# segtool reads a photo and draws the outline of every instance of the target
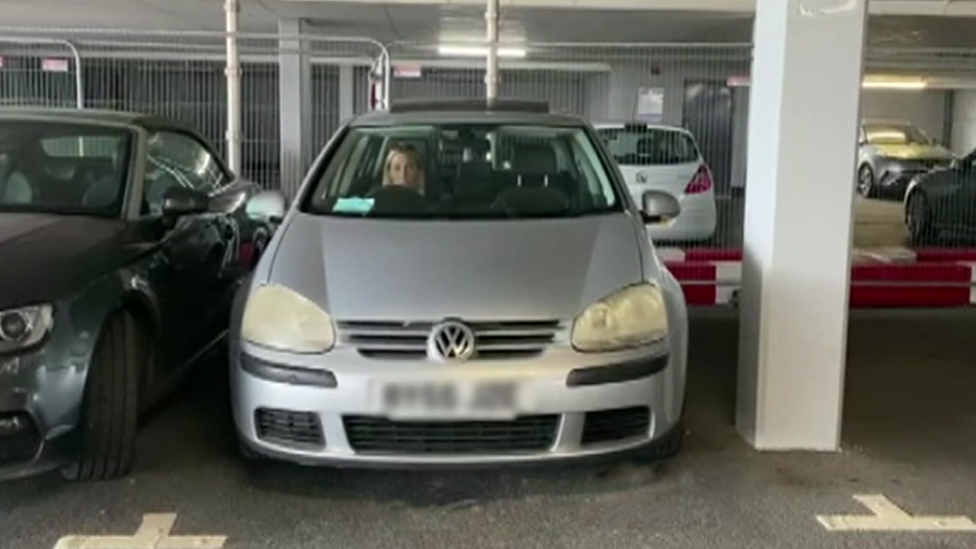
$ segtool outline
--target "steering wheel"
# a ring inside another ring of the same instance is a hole
[[[421,212],[427,209],[429,204],[422,194],[414,188],[403,185],[385,185],[370,192],[367,197],[375,199],[374,212],[412,213]]]

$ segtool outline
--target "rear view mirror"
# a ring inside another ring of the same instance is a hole
[[[681,210],[679,202],[673,195],[658,191],[650,190],[643,193],[641,213],[645,223],[659,223],[676,217],[680,214]]]
[[[264,191],[253,196],[248,202],[246,206],[246,210],[248,217],[266,222],[277,223],[281,222],[285,215],[287,208],[287,200],[283,193],[279,191]]]

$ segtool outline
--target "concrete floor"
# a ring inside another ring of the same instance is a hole
[[[859,312],[851,319],[844,451],[836,454],[759,454],[746,447],[732,427],[737,331],[736,317],[724,312],[697,312],[692,324],[693,349],[691,361],[686,449],[678,459],[657,467],[624,463],[583,467],[436,473],[316,470],[284,465],[249,468],[236,459],[223,374],[218,367],[201,376],[146,422],[140,434],[137,468],[131,478],[117,482],[69,485],[52,475],[0,485],[0,548],[49,549],[65,534],[128,535],[135,531],[144,513],[178,512],[174,534],[227,534],[227,548],[422,547],[426,549],[466,547],[675,549],[806,548],[962,549],[976,547],[976,534],[915,534],[827,533],[814,518],[818,514],[864,514],[852,495],[882,493],[910,513],[976,516],[976,400],[971,395],[976,383],[976,312],[959,311]]]

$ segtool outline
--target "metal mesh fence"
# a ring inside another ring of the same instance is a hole
[[[226,151],[227,99],[224,34],[203,32],[149,32],[59,31],[56,38],[8,34],[0,42],[0,91],[6,104],[70,107],[76,106],[77,63],[70,55],[75,47],[81,60],[81,95],[86,108],[131,111],[172,117],[201,131],[223,155]],[[367,39],[336,39],[243,34],[239,37],[241,64],[243,176],[267,187],[279,187],[293,193],[316,152],[340,124],[340,75],[346,66],[357,70],[345,71],[347,78],[369,80],[369,67],[385,54],[382,45]],[[301,153],[282,159],[282,132],[292,132],[303,142]],[[281,81],[281,67],[289,63],[304,70],[298,78]],[[368,97],[352,104],[348,116],[369,108]],[[349,83],[350,87],[368,95],[368,83]],[[296,107],[283,111],[282,104]]]
[[[53,39],[30,39],[13,36],[0,36],[0,104],[7,106],[25,105],[55,107],[83,107],[79,68],[81,59],[78,51],[70,42]]]

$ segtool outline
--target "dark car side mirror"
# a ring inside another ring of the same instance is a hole
[[[681,211],[680,203],[673,195],[663,192],[650,190],[643,193],[641,213],[645,224],[658,223],[679,216]]]
[[[174,187],[166,191],[162,204],[162,211],[163,217],[167,222],[174,223],[179,217],[204,213],[210,210],[210,201],[208,196],[201,192],[183,187]]]

